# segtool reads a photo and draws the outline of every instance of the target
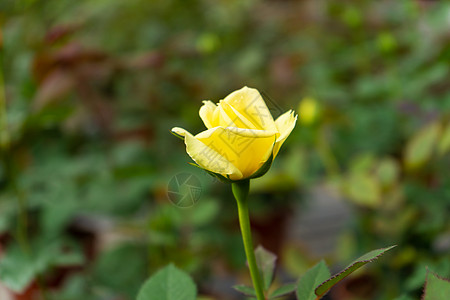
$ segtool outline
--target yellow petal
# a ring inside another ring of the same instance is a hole
[[[229,176],[235,178],[242,178],[242,174],[239,169],[223,156],[212,147],[208,145],[208,141],[202,141],[185,130],[178,127],[176,127],[171,130],[179,135],[186,137],[185,138],[186,150],[190,157],[201,167],[205,169],[225,176]]]
[[[208,129],[215,127],[215,126],[211,125],[213,124],[213,116],[214,112],[217,108],[217,106],[212,102],[208,100],[202,102],[204,103],[203,105],[200,109],[199,113],[200,117]]]
[[[233,107],[235,111],[237,111],[247,120],[253,124],[256,129],[267,130],[273,131],[277,129],[271,114],[265,103],[258,90],[251,88],[245,87],[241,89],[233,92],[226,97],[223,101]],[[225,124],[220,124],[220,126],[228,126]]]
[[[180,136],[185,137],[185,134],[188,133],[185,129],[179,127],[175,127],[171,129],[172,132]]]
[[[216,127],[203,132],[195,136],[196,139],[218,154],[231,164],[235,166],[242,174],[235,172],[229,175],[232,180],[237,180],[251,176],[255,172],[268,160],[272,152],[275,139],[277,132],[273,131],[256,130],[237,128],[230,128]],[[197,157],[200,155],[191,155],[192,158]]]
[[[215,127],[221,126],[222,127],[234,127],[233,124],[234,126],[233,120],[228,115],[223,108],[223,106],[219,104],[217,109],[219,113],[218,114],[218,122],[217,122]]]
[[[233,127],[254,129],[258,129],[255,125],[238,111],[230,105],[222,100],[216,105],[209,101],[202,106],[200,110],[200,115],[205,124],[208,129],[215,127]]]
[[[249,129],[233,127],[229,127],[225,128],[219,126],[208,130],[204,131],[196,135],[195,137],[201,139],[208,138],[212,135],[214,131],[221,130],[225,130],[228,134],[228,132],[234,134],[244,137],[255,138],[264,138],[271,137],[271,138],[277,135],[279,131],[269,131],[263,130]],[[174,129],[178,129],[178,127],[172,128],[172,132]]]
[[[251,129],[258,129],[254,124],[238,111],[230,105],[224,101],[220,101],[219,103],[219,107],[221,108],[224,113],[226,113],[229,118],[231,122],[230,124],[220,124],[221,127],[233,127]]]
[[[278,153],[279,149],[286,139],[290,134],[295,126],[297,119],[297,115],[294,115],[294,111],[290,110],[277,118],[275,122],[277,129],[278,129],[279,135],[277,138],[274,148],[274,158]]]
[[[209,117],[207,128],[209,129],[220,126],[225,127],[234,125],[233,124],[233,122],[231,118],[226,113],[221,105],[219,105],[215,107],[214,111],[212,111],[208,117]],[[208,127],[208,125],[210,126],[212,127]],[[206,121],[205,124],[206,126]]]

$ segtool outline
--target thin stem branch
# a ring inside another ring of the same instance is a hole
[[[322,126],[319,130],[319,132],[317,138],[317,147],[320,158],[321,158],[327,172],[331,177],[335,177],[339,172],[339,165],[333,153],[327,140],[326,134],[326,130],[325,126]]]
[[[9,139],[7,122],[6,105],[6,96],[4,80],[3,71],[4,66],[3,65],[4,56],[3,41],[2,31],[0,27],[0,150],[2,151],[7,149],[9,145]]]
[[[239,219],[240,226],[246,255],[249,267],[252,280],[256,294],[258,300],[265,300],[264,292],[260,273],[257,266],[252,240],[248,208],[248,202],[249,180],[237,182],[232,184],[232,190],[237,202]]]

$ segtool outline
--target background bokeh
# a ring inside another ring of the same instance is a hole
[[[333,289],[326,299],[419,299],[427,268],[450,278],[450,4],[445,1],[332,1],[318,0],[286,1],[135,0],[119,1],[89,0],[48,0],[4,1],[0,3],[2,66],[0,89],[1,162],[0,170],[0,294],[14,292],[14,299],[54,299],[61,300],[134,299],[140,286],[148,276],[171,261],[192,275],[205,299],[243,299],[230,286],[249,281],[231,188],[192,166],[181,141],[170,134],[171,127],[180,126],[196,134],[205,128],[197,114],[202,100],[209,99],[215,102],[245,85],[260,90],[274,116],[293,108],[299,115],[299,121],[267,175],[252,182],[250,209],[255,242],[278,254],[277,282],[293,282],[323,256],[334,272],[367,251],[397,243],[398,248]],[[166,193],[170,180],[180,173],[192,174],[200,183],[201,193],[193,207],[181,208],[171,204]]]

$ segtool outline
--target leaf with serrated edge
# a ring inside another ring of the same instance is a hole
[[[241,285],[234,285],[233,288],[239,292],[247,296],[252,296],[256,297],[256,293],[254,289],[254,288],[245,285],[239,284]]]
[[[325,281],[316,288],[315,293],[319,299],[325,294],[329,291],[329,289],[338,283],[346,277],[358,269],[366,264],[375,260],[383,254],[396,246],[395,245],[390,247],[374,250],[367,253],[359,258],[353,262],[342,271]]]
[[[197,295],[197,290],[195,284],[189,275],[175,267],[172,263],[157,272],[144,283],[138,294],[137,300],[195,300]]]
[[[297,292],[296,290],[297,299],[304,300],[312,300],[316,299],[315,290],[317,286],[331,276],[330,272],[328,268],[323,260],[322,260],[307,271],[300,279],[297,286]]]
[[[295,283],[291,283],[282,286],[276,289],[269,297],[269,299],[273,299],[284,296],[291,293],[295,291],[296,287],[296,285]]]
[[[264,290],[268,290],[272,282],[273,277],[275,269],[275,264],[277,257],[276,255],[267,250],[263,247],[260,244],[255,250],[255,256],[257,264],[257,265],[262,276],[264,283]]]
[[[439,276],[433,272],[427,270],[427,275],[424,289],[424,293],[421,300],[447,300],[450,294],[450,280],[443,278]]]

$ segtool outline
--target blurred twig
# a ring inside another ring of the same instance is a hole
[[[6,102],[6,97],[4,81],[3,70],[4,49],[3,48],[3,37],[1,27],[0,30],[0,145],[1,149],[6,149],[9,145],[9,138],[7,125]]]
[[[321,159],[329,176],[332,177],[336,177],[340,171],[338,162],[333,153],[330,147],[325,126],[320,129],[317,139],[317,148]]]

